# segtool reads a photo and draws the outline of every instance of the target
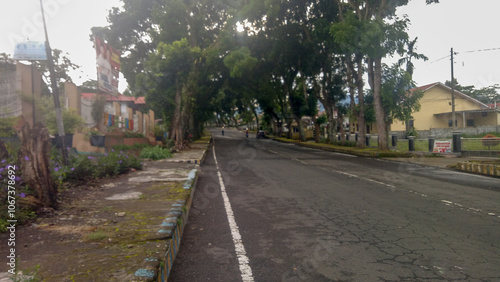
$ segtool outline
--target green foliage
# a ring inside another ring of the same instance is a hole
[[[169,149],[163,148],[159,146],[156,146],[152,147],[144,148],[141,152],[139,156],[141,158],[146,158],[156,160],[162,159],[171,158],[173,155]]]
[[[406,136],[407,138],[411,136],[412,137],[418,138],[418,132],[415,128],[411,128],[407,133],[406,131]]]
[[[14,125],[17,123],[18,119],[17,117],[11,117],[9,118],[0,118],[0,137],[11,137],[16,135],[16,132],[14,128]]]
[[[128,151],[132,150],[141,149],[148,147],[152,146],[151,145],[142,143],[136,143],[132,145],[117,144],[119,145],[113,145],[112,149],[116,151]]]
[[[143,138],[145,137],[142,133],[129,131],[125,131],[124,133],[124,137],[127,138]]]
[[[389,67],[384,64],[382,76],[382,89],[381,87],[382,104],[389,123],[397,119],[406,122],[412,118],[412,113],[420,110],[420,105],[419,101],[423,95],[423,91],[416,91],[410,92],[409,90],[416,86],[409,73],[396,65]]]
[[[34,218],[35,214],[29,207],[21,204],[21,200],[31,195],[32,193],[30,189],[26,185],[23,178],[22,171],[20,168],[20,161],[18,157],[20,146],[18,143],[6,143],[7,155],[4,159],[0,159],[0,182],[2,189],[0,189],[0,233],[5,232],[8,225],[9,216],[8,211],[8,201],[7,203],[8,196],[16,196],[16,211],[15,211],[17,223],[21,224],[25,223]],[[13,180],[16,182],[15,191],[11,189],[10,191],[14,191],[15,195],[9,194],[8,183],[9,180]],[[10,179],[9,177],[14,177],[14,179]]]
[[[62,116],[64,128],[66,134],[73,134],[82,127],[83,123],[82,117],[77,114],[76,110],[72,109],[66,109],[66,108],[62,110]],[[45,120],[46,126],[50,134],[55,135],[59,132],[58,131],[56,120],[56,115],[53,110],[46,115]]]
[[[54,180],[61,186],[68,181],[83,181],[88,179],[91,177],[100,178],[112,176],[128,172],[131,168],[136,169],[142,169],[142,164],[137,157],[124,151],[120,151],[112,149],[112,151],[103,155],[92,156],[92,155],[69,154],[68,165],[63,165],[61,157],[58,150],[53,149],[51,155],[51,169]]]
[[[456,79],[454,79],[454,89],[458,91],[468,95],[484,103],[493,103],[496,101],[500,101],[500,85],[496,84],[478,89],[476,89],[473,85],[465,86],[460,85]],[[449,87],[453,87],[451,81],[445,81],[445,85]]]
[[[231,77],[241,77],[246,74],[250,72],[257,62],[257,59],[252,57],[248,48],[249,47],[242,47],[237,50],[232,51],[225,57],[223,61],[225,66],[230,70]]]
[[[316,119],[316,123],[320,125],[322,124],[326,124],[327,122],[327,116],[324,114],[323,114]]]
[[[97,93],[94,101],[92,105],[91,115],[94,121],[97,125],[100,124],[103,118],[104,110],[106,102],[106,100],[103,96],[99,95],[98,96]]]

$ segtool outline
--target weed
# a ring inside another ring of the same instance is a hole
[[[139,156],[141,158],[146,158],[156,160],[170,158],[173,156],[171,151],[169,149],[163,148],[159,146],[156,146],[152,147],[144,148],[141,152]]]
[[[103,240],[108,237],[105,233],[100,232],[96,232],[88,235],[88,240],[91,241],[98,242]]]

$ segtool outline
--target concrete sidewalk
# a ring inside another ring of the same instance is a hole
[[[165,281],[168,275],[180,245],[180,241],[188,216],[199,170],[210,144],[211,138],[206,138],[191,144],[191,149],[174,154],[173,158],[165,160],[144,162],[144,169],[109,179],[104,179],[95,186],[77,192],[76,197],[64,201],[60,209],[46,216],[40,217],[32,224],[18,228],[16,236],[16,253],[19,260],[17,270],[48,281]],[[5,273],[0,273],[0,281],[11,281]],[[1,234],[1,241],[6,240],[8,234]]]

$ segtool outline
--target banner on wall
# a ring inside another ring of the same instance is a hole
[[[118,88],[120,65],[120,53],[102,40],[95,36],[95,43],[97,67],[97,75],[98,89],[103,92],[111,94],[116,96],[118,93]]]

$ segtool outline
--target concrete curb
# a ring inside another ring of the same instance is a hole
[[[488,164],[484,164],[476,162],[459,162],[456,166],[457,169],[460,170],[467,172],[484,175],[492,176],[496,177],[500,177],[500,165]]]
[[[166,226],[173,227],[173,229],[165,230],[165,233],[170,233],[171,238],[163,255],[159,261],[155,259],[153,260],[146,258],[145,260],[145,264],[135,272],[136,281],[154,281],[163,282],[167,281],[172,269],[176,257],[179,250],[184,229],[187,224],[190,211],[199,175],[199,167],[198,167],[190,171],[188,178],[182,188],[191,190],[188,199],[183,203],[185,205],[175,204],[171,211],[167,215],[162,224],[162,226]],[[197,164],[202,164],[206,158],[208,152],[208,148],[203,151],[202,157],[198,160]],[[208,144],[210,144],[212,139],[211,138]]]
[[[363,157],[380,158],[389,157],[393,157],[408,158],[414,156],[418,155],[407,152],[389,152],[367,151],[360,151],[355,149],[343,148],[337,148],[325,145],[314,143],[301,142],[297,141],[292,141],[280,139],[273,139],[273,140],[284,143],[292,143],[304,147],[334,152],[354,155]]]

